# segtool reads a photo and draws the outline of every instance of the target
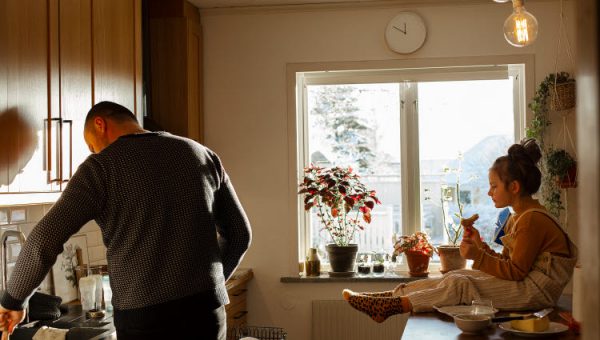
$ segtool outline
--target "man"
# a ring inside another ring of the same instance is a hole
[[[87,222],[94,219],[100,227],[107,250],[108,267],[113,294],[114,320],[118,339],[226,339],[224,304],[229,303],[224,281],[231,276],[249,246],[251,238],[250,224],[222,165],[216,154],[196,142],[164,132],[150,132],[143,129],[129,110],[116,103],[102,102],[93,106],[86,118],[83,136],[92,153],[79,167],[59,199],[31,233],[21,252],[6,290],[0,298],[0,325],[12,329],[25,318],[23,311],[28,299],[41,282],[63,249],[63,244]]]

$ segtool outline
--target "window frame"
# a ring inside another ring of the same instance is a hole
[[[295,256],[291,255],[290,266],[292,274],[296,269],[296,259],[300,261],[305,258],[305,253],[310,245],[310,236],[309,214],[304,212],[301,198],[297,193],[297,185],[302,177],[302,169],[309,158],[307,144],[308,132],[307,85],[396,82],[407,87],[405,91],[400,91],[401,95],[401,180],[403,184],[402,195],[402,222],[407,234],[415,232],[420,224],[421,217],[420,204],[420,186],[418,118],[417,87],[414,82],[426,81],[492,79],[499,79],[503,76],[513,76],[513,95],[515,140],[523,138],[527,120],[526,101],[533,96],[533,81],[528,88],[524,79],[533,79],[533,56],[519,56],[452,58],[443,59],[410,61],[377,62],[305,63],[287,65],[288,91],[288,104],[289,160],[290,186],[291,190],[289,207],[297,233],[297,248],[290,247]],[[437,264],[430,264],[430,270],[436,270]],[[400,270],[407,269],[404,261]]]

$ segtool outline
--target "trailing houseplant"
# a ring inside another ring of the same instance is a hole
[[[548,172],[548,174],[554,177],[561,188],[568,188],[576,186],[577,163],[573,157],[564,149],[550,149],[547,155],[546,161],[546,165]]]
[[[559,86],[568,85],[570,92],[574,91],[575,80],[566,72],[551,73],[539,84],[532,100],[528,105],[534,115],[526,130],[527,137],[536,139],[542,151],[542,161],[540,164],[540,169],[542,173],[542,184],[540,190],[540,198],[543,204],[551,214],[558,218],[564,207],[562,200],[561,188],[560,184],[555,180],[555,176],[549,173],[548,164],[547,160],[553,148],[545,143],[545,138],[548,132],[548,128],[552,123],[549,117],[549,113],[551,109],[562,109],[574,103],[574,95],[569,95],[567,99],[556,99],[563,95],[564,91],[558,91]]]
[[[428,276],[428,270],[429,260],[437,250],[431,243],[427,234],[419,231],[409,236],[401,236],[397,239],[394,235],[394,254],[396,255],[405,254],[409,268],[409,275],[414,276]]]
[[[322,168],[311,164],[311,166],[305,168],[303,177],[298,194],[304,195],[304,209],[308,211],[315,209],[323,227],[328,233],[332,242],[326,246],[333,272],[349,272],[353,270],[358,245],[352,243],[355,233],[360,230],[364,230],[364,223],[369,224],[372,218],[371,212],[375,205],[380,203],[374,190],[370,190],[362,183],[358,174],[354,173],[351,167],[342,167]],[[342,256],[340,262],[338,262],[338,255]]]

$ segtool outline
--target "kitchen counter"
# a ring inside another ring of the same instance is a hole
[[[39,321],[32,327],[25,327],[17,328],[11,337],[11,340],[31,340],[34,334],[38,331],[41,326],[45,326],[64,329],[69,329],[66,338],[68,340],[117,340],[116,331],[114,327],[112,313],[107,312],[104,317],[92,319],[86,317],[78,301],[73,301],[60,308],[67,308],[67,312],[62,314],[59,319],[51,321]],[[236,306],[242,306],[245,312],[245,294],[240,295],[240,292],[245,293],[247,282],[253,278],[253,273],[251,269],[247,268],[239,268],[226,283],[226,287],[229,294],[231,302],[227,307],[229,309]],[[243,305],[239,302],[243,299]]]
[[[86,317],[79,304],[67,304],[68,311],[62,315],[59,319],[51,321],[39,321],[32,327],[26,327],[22,326],[16,329],[9,339],[14,340],[30,340],[41,326],[45,326],[62,329],[70,329],[66,336],[66,340],[117,340],[116,331],[113,324],[112,313],[107,313],[105,317],[92,319]]]

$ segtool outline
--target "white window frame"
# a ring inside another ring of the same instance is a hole
[[[513,77],[513,88],[515,142],[523,138],[527,120],[526,101],[533,96],[533,81],[528,88],[524,79],[533,79],[533,56],[517,56],[455,58],[413,61],[395,61],[396,67],[390,67],[390,63],[382,62],[318,63],[288,64],[287,70],[288,88],[288,116],[290,183],[290,205],[291,217],[294,221],[290,224],[296,226],[298,248],[292,250],[290,263],[294,273],[297,267],[297,261],[303,260],[310,245],[310,232],[309,215],[303,209],[302,199],[297,193],[297,186],[303,174],[303,166],[309,163],[307,143],[308,134],[307,85],[373,83],[396,82],[408,87],[408,91],[402,91],[401,106],[401,135],[403,139],[401,143],[401,180],[403,184],[402,197],[402,225],[406,226],[405,233],[416,232],[421,220],[420,201],[420,171],[419,166],[417,102],[411,98],[417,98],[416,86],[410,86],[415,82],[453,80],[499,79]],[[439,265],[431,264],[429,270],[436,270]]]

